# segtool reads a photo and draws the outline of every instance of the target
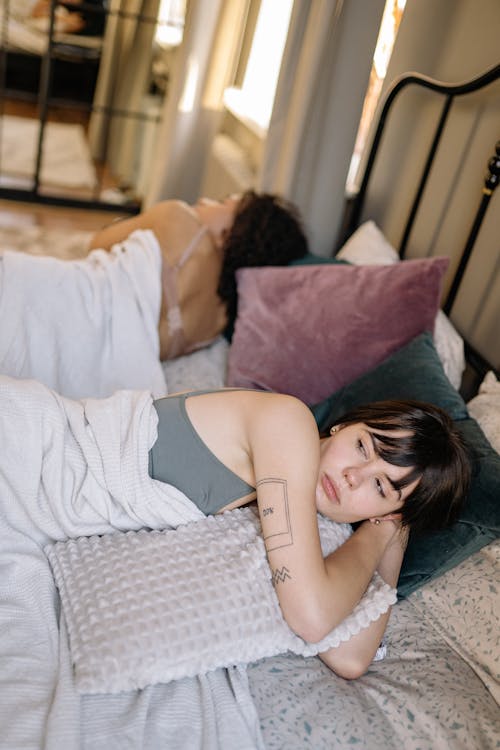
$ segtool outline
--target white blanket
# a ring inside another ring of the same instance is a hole
[[[150,390],[156,398],[167,394],[166,384],[159,358],[158,324],[161,301],[161,253],[155,235],[147,229],[134,232],[124,243],[115,245],[111,251],[95,250],[84,259],[68,261],[52,257],[40,257],[6,250],[0,258],[0,373],[16,377],[36,379],[68,398],[105,397],[122,388]]]
[[[179,490],[151,479],[147,472],[148,450],[156,436],[156,416],[149,393],[122,391],[100,403],[92,398],[78,403],[61,397],[37,382],[0,377],[0,748],[7,750],[63,749],[158,748],[221,750],[262,747],[257,716],[248,689],[244,670],[219,670],[209,675],[113,696],[79,697],[75,691],[66,631],[52,574],[42,547],[49,542],[75,536],[108,533],[118,529],[164,528],[200,518],[202,514]]]

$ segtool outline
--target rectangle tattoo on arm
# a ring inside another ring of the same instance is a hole
[[[261,501],[262,510],[261,511],[262,519],[266,519],[266,527],[263,531],[265,545],[268,552],[293,544],[293,537],[290,519],[286,481],[278,478],[265,478],[257,482],[257,493],[263,489]]]

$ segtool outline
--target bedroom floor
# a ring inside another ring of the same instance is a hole
[[[0,200],[0,227],[38,227],[46,229],[71,229],[79,231],[94,231],[110,223],[116,218],[123,217],[124,213],[105,211],[93,211],[86,209],[82,209],[51,206],[7,200]]]

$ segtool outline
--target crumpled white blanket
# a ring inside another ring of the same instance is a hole
[[[38,256],[6,250],[0,257],[0,372],[15,377],[36,379],[68,398],[105,397],[122,388],[150,390],[156,398],[166,395],[167,389],[159,357],[158,323],[161,303],[161,253],[155,235],[149,230],[139,230],[109,251],[95,250],[83,259],[70,261],[48,256]]]
[[[202,514],[179,490],[151,479],[147,472],[148,450],[156,436],[156,417],[149,392],[122,391],[101,402],[91,399],[75,402],[59,396],[38,382],[0,377],[0,748],[7,750],[80,750],[173,747],[180,750],[202,747],[206,750],[231,750],[235,748],[263,748],[258,721],[243,670],[219,670],[206,677],[114,696],[82,698],[75,692],[66,629],[49,563],[42,548],[48,543],[74,536],[109,533],[123,529],[168,527],[200,518]]]

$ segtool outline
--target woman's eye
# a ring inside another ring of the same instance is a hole
[[[368,454],[365,446],[362,440],[358,438],[357,443],[357,447],[360,453],[366,458],[367,458]]]
[[[377,478],[376,478],[375,482],[377,491],[381,496],[385,498],[385,494],[382,482]]]

